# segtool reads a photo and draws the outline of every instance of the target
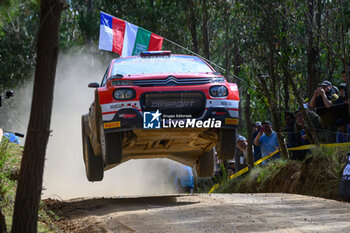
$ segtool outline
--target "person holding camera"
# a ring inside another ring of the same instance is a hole
[[[323,81],[316,89],[312,98],[310,102],[310,107],[315,109],[316,113],[320,116],[322,128],[325,129],[330,130],[335,132],[336,130],[335,122],[337,118],[337,114],[339,114],[340,99],[339,98],[337,89],[335,89],[329,81]],[[335,134],[329,134],[327,141],[330,142],[335,142]]]

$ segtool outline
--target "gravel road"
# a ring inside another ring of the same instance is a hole
[[[350,232],[350,203],[292,194],[209,194],[187,195],[171,195],[140,197],[124,197],[85,199],[77,199],[66,201],[45,200],[49,207],[59,215],[60,219],[57,223],[64,232],[285,232]]]

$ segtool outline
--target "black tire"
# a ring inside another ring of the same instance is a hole
[[[95,156],[92,148],[90,140],[88,136],[85,131],[85,128],[84,121],[82,121],[82,130],[83,150],[83,158],[84,160],[87,179],[92,182],[95,181],[101,181],[103,178],[104,174],[104,170],[103,161],[101,156]]]
[[[212,177],[214,173],[215,159],[215,154],[213,148],[212,150],[205,152],[201,155],[198,156],[198,161],[196,167],[196,171],[198,176],[201,177]]]
[[[101,135],[100,133],[101,138],[101,142],[102,154],[104,161],[105,164],[107,165],[120,163],[121,162],[122,154],[122,141],[123,137],[122,136],[122,132],[110,133],[105,134],[102,125],[101,130]]]
[[[219,146],[218,157],[222,159],[223,160],[232,160],[235,158],[236,150],[236,145],[237,145],[236,141],[237,133],[237,129],[220,129]]]

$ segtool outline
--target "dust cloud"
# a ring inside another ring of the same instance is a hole
[[[100,83],[108,64],[100,64],[95,59],[93,67],[91,66],[92,60],[90,56],[79,54],[64,54],[59,57],[57,70],[51,126],[52,133],[51,133],[46,154],[46,159],[44,173],[44,182],[43,199],[48,197],[66,199],[81,197],[102,197],[132,195],[147,195],[175,193],[175,189],[173,180],[170,176],[170,167],[176,166],[175,162],[165,159],[141,160],[132,160],[105,172],[103,181],[91,183],[86,180],[82,151],[81,128],[81,115],[88,112],[89,106],[93,102],[94,90],[87,87],[88,83],[95,81]]]

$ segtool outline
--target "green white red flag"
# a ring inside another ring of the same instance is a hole
[[[100,26],[99,49],[103,50],[112,51],[118,54],[123,57],[128,56],[137,55],[144,51],[157,51],[161,50],[163,41],[163,37],[157,35],[147,30],[112,16],[103,12],[100,12]]]

